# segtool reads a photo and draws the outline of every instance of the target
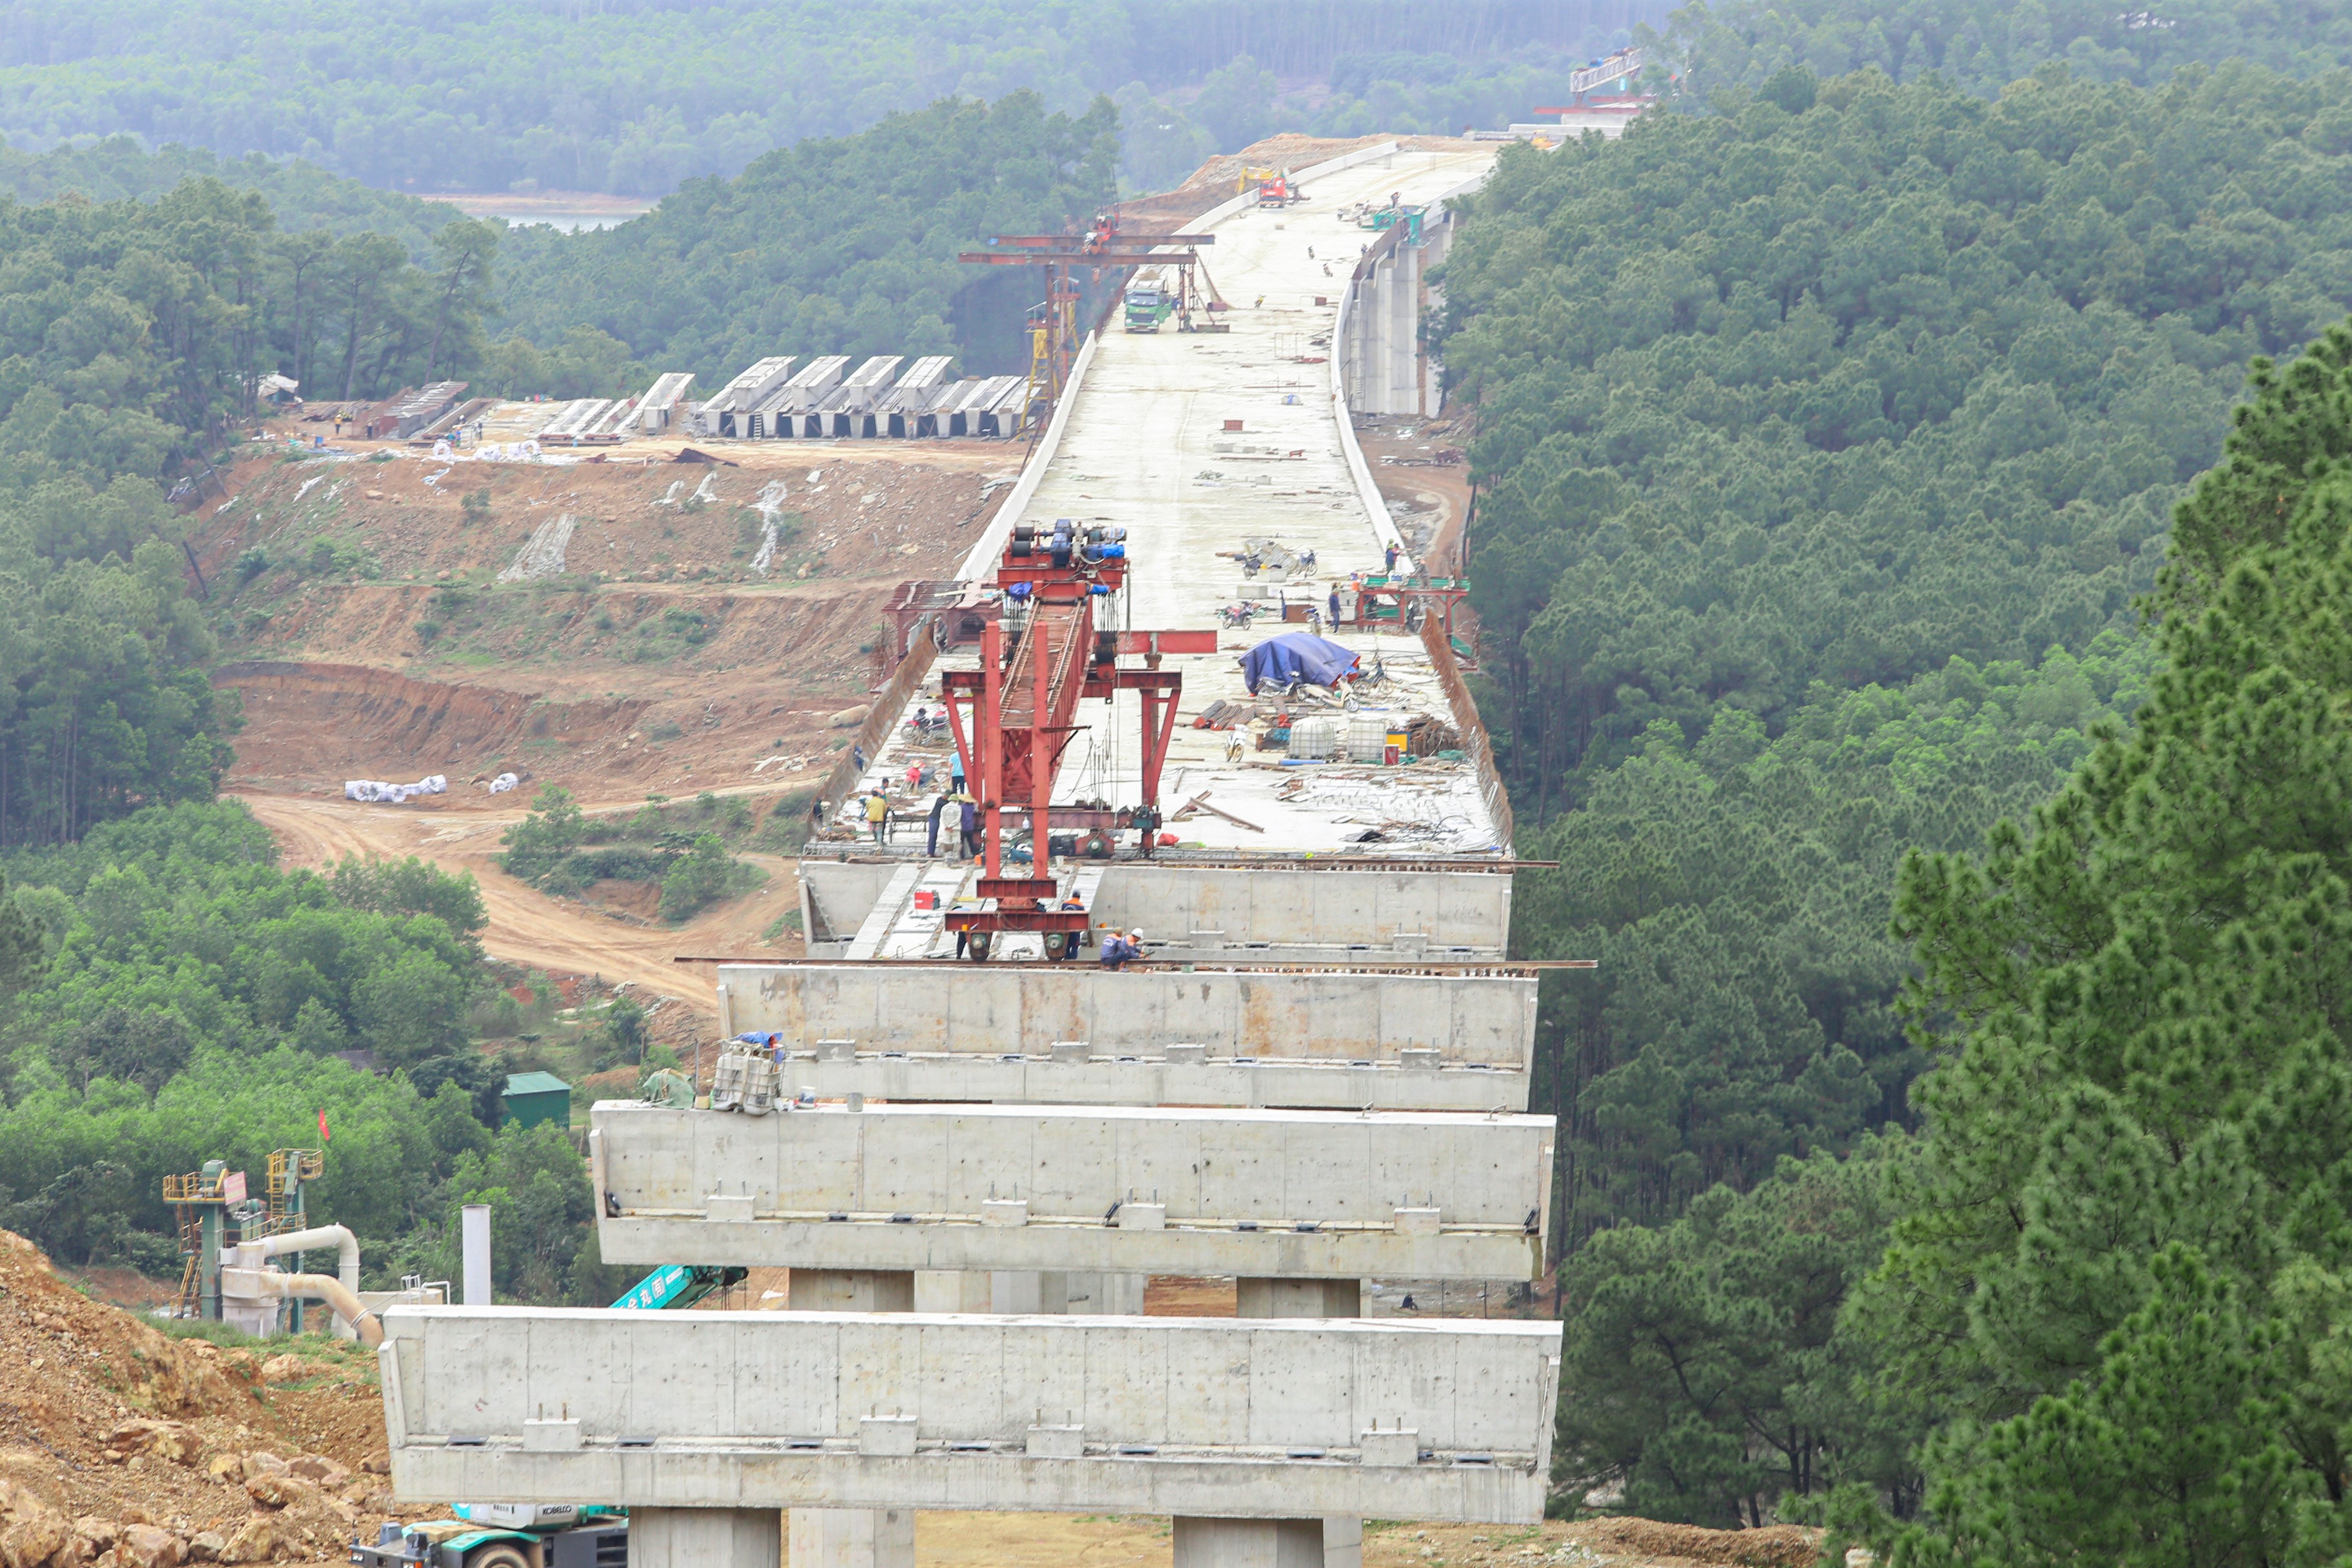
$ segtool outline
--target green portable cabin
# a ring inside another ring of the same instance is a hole
[[[571,1107],[571,1085],[542,1070],[508,1076],[505,1086],[501,1123],[528,1127],[551,1121],[569,1129]]]

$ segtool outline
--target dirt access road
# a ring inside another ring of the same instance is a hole
[[[799,940],[788,933],[772,948],[760,948],[761,932],[798,899],[794,863],[774,856],[741,855],[771,873],[768,883],[750,894],[715,905],[682,926],[635,925],[571,901],[549,897],[507,875],[496,863],[500,833],[524,816],[527,805],[378,806],[311,795],[246,793],[236,795],[271,830],[289,865],[318,868],[347,856],[419,857],[453,874],[471,872],[480,886],[488,920],[482,940],[490,956],[557,974],[591,974],[682,1002],[705,1017],[716,1019],[715,975],[709,966],[675,964],[674,953],[770,952],[779,958],[800,956]]]

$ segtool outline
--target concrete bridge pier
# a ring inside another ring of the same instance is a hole
[[[1177,1517],[1173,1522],[1173,1568],[1324,1568],[1326,1526],[1323,1521],[1203,1518]]]
[[[986,1313],[994,1311],[992,1274],[979,1271],[930,1269],[915,1271],[913,1289],[916,1311],[929,1313]]]
[[[796,1508],[790,1510],[789,1568],[915,1568],[915,1515],[914,1510],[855,1510]],[[793,1310],[890,1312],[916,1310],[919,1285],[937,1289],[943,1279],[960,1282],[973,1277],[943,1272],[794,1268],[789,1272],[788,1306]],[[723,1563],[712,1558],[713,1568],[775,1568],[779,1558],[772,1542],[764,1564]]]
[[[782,1511],[774,1509],[637,1508],[631,1510],[628,1558],[635,1568],[779,1568],[782,1556]],[[791,1562],[797,1568],[803,1563],[796,1531]],[[810,1559],[812,1568],[821,1562],[830,1568],[833,1559]],[[911,1528],[906,1563],[912,1563]]]
[[[927,1312],[1020,1314],[1142,1315],[1147,1276],[1118,1273],[1021,1270],[918,1270],[913,1277],[913,1310]]]
[[[974,1310],[1008,1314],[1142,1315],[1145,1276],[1076,1271],[995,1270],[985,1277],[991,1283],[990,1304]]]
[[[1307,1568],[1362,1568],[1362,1526],[1360,1517],[1329,1516],[1318,1520],[1263,1521],[1223,1520],[1193,1521],[1201,1530],[1202,1568],[1267,1564],[1271,1568],[1291,1568],[1294,1560]],[[1243,1277],[1236,1279],[1236,1316],[1243,1319],[1330,1319],[1361,1317],[1361,1281],[1354,1279],[1307,1279]],[[1178,1521],[1176,1568],[1189,1568],[1182,1543],[1184,1521]],[[1309,1544],[1313,1555],[1300,1556]]]
[[[916,1516],[913,1509],[876,1510],[792,1509],[788,1568],[914,1568]],[[767,1563],[774,1565],[777,1560],[772,1546]]]
[[[1317,1319],[1361,1317],[1360,1282],[1354,1279],[1305,1279],[1244,1277],[1236,1280],[1236,1316],[1244,1319]]]
[[[829,1269],[793,1268],[790,1271],[788,1286],[788,1309],[797,1311],[896,1312],[916,1310],[917,1274],[908,1270]]]

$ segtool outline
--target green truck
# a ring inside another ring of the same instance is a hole
[[[1181,286],[1171,268],[1155,267],[1139,269],[1130,279],[1124,293],[1124,326],[1128,332],[1155,332],[1177,310],[1176,291]]]
[[[626,1568],[628,1520],[624,1510],[593,1505],[546,1504],[459,1504],[452,1510],[455,1519],[383,1526],[376,1544],[353,1543],[349,1561],[364,1568]]]

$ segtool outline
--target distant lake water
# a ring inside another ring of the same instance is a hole
[[[548,224],[563,232],[609,228],[643,214],[656,205],[653,199],[583,192],[542,191],[530,194],[507,192],[436,194],[429,198],[454,205],[469,216],[499,218],[511,225]]]

